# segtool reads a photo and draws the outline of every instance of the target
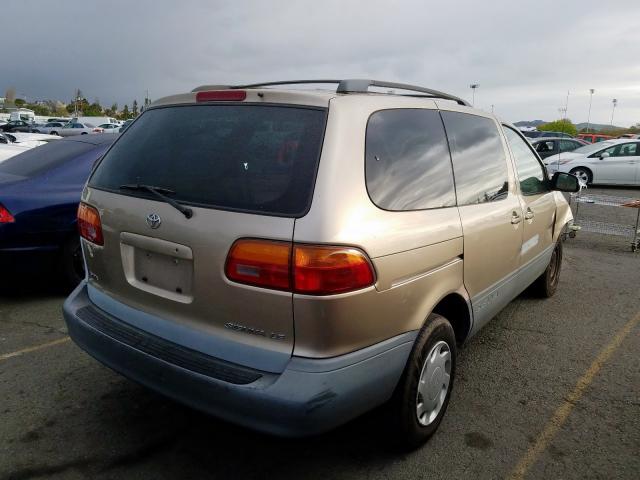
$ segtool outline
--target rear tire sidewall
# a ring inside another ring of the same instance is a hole
[[[400,380],[390,403],[390,419],[395,443],[402,449],[414,449],[425,443],[437,430],[446,412],[450,398],[455,378],[456,364],[456,344],[454,331],[448,320],[439,314],[431,314],[426,321],[417,338]],[[431,423],[425,426],[419,423],[416,412],[418,385],[423,366],[427,356],[433,347],[440,341],[446,342],[451,352],[451,367],[450,380],[445,399],[437,416]]]
[[[80,238],[75,236],[68,239],[63,246],[62,250],[61,265],[61,270],[67,284],[70,288],[74,288],[83,280],[85,275],[84,270],[84,266],[80,244]],[[82,266],[81,271],[78,269]]]

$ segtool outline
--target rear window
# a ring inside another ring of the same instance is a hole
[[[149,109],[131,125],[106,155],[88,183],[92,187],[129,195],[152,198],[144,192],[120,191],[120,185],[138,183],[169,189],[175,192],[171,197],[182,203],[198,206],[283,216],[301,216],[309,209],[322,142],[326,117],[326,109],[265,105],[190,105]]]
[[[82,142],[57,140],[25,151],[0,163],[0,173],[9,174],[24,177],[32,177],[56,167],[75,157],[92,149],[96,148],[96,145]]]

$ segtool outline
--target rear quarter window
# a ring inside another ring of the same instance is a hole
[[[306,213],[310,204],[320,154],[326,119],[326,109],[275,105],[235,104],[202,104],[196,105],[165,107],[146,110],[138,120],[130,125],[103,159],[90,180],[90,186],[129,195],[147,197],[144,192],[121,191],[119,187],[125,184],[140,183],[173,190],[172,199],[189,205],[281,216],[300,216]]]
[[[441,112],[450,146],[454,172],[458,205],[476,204],[501,200],[507,197],[508,191],[508,172],[506,155],[496,123],[490,118],[465,113],[444,111]]]
[[[366,136],[365,170],[367,189],[372,202],[382,209],[396,211],[419,210],[455,206],[456,202],[454,188],[452,166],[444,130],[438,111],[422,109],[395,109],[379,111],[370,116],[367,127]]]

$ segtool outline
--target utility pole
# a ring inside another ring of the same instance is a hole
[[[470,87],[472,90],[472,106],[475,106],[475,92],[477,88],[481,85],[477,84],[471,84]]]
[[[618,100],[614,98],[612,101],[612,112],[610,125],[613,130],[613,122],[615,110],[616,106],[617,106]]]
[[[590,100],[588,113],[587,126],[586,132],[589,133],[590,123],[590,116],[592,104],[592,98],[595,91],[592,87],[590,90],[589,88],[590,94]]]
[[[491,104],[491,113],[494,114],[494,104]]]

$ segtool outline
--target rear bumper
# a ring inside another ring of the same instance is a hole
[[[329,430],[385,402],[390,398],[403,370],[418,332],[409,332],[350,354],[326,359],[312,359],[292,357],[284,371],[279,374],[268,373],[222,362],[222,368],[228,374],[240,371],[240,377],[220,375],[216,369],[221,360],[203,356],[173,343],[168,350],[158,347],[158,342],[172,343],[129,326],[94,306],[89,299],[85,281],[77,287],[64,304],[64,314],[71,337],[78,345],[102,363],[133,380],[182,403],[240,425],[257,430],[284,436],[306,436]],[[94,321],[85,314],[89,309],[102,320]],[[125,332],[115,329],[114,325],[123,327]]]

